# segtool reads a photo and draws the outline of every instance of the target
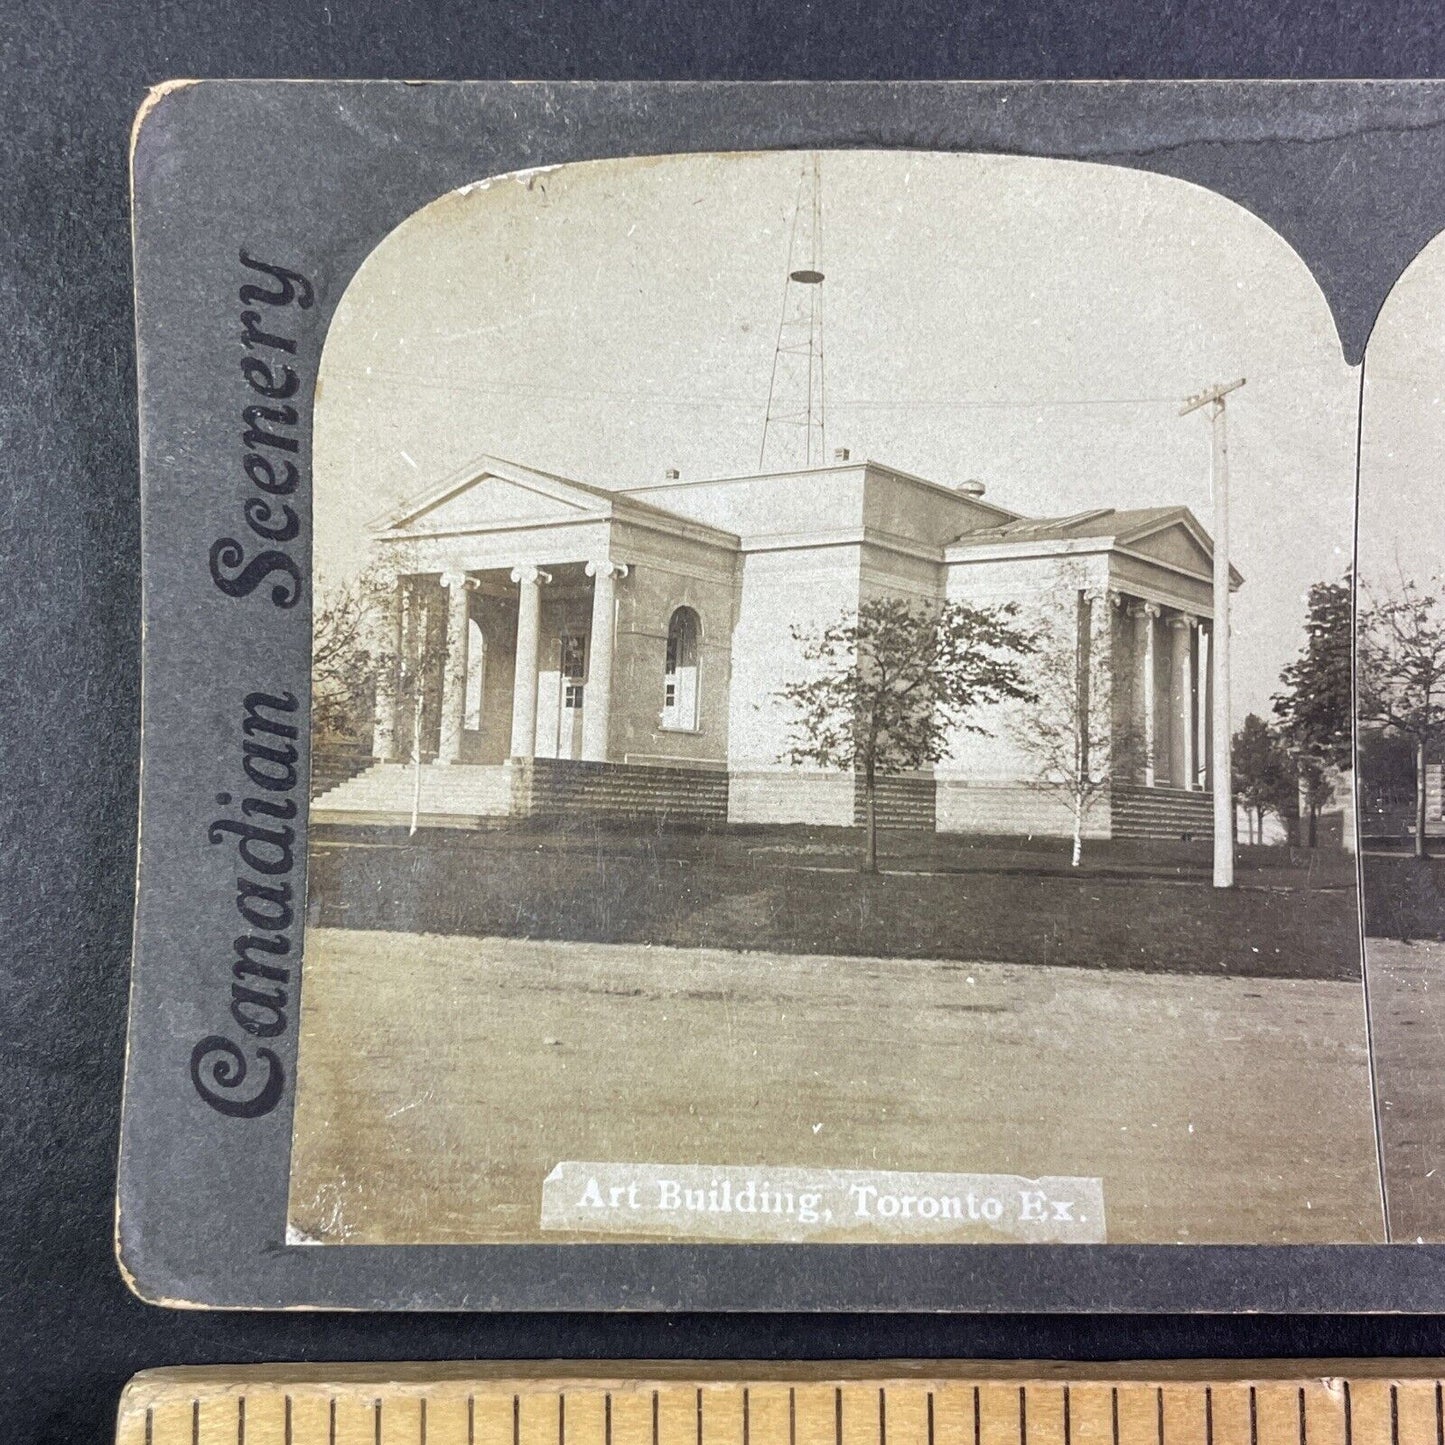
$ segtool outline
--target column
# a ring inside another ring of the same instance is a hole
[[[586,564],[586,573],[594,579],[590,630],[588,646],[588,670],[583,702],[582,733],[582,760],[601,762],[608,760],[613,661],[615,648],[616,603],[616,582],[628,574],[627,565],[608,561],[593,561]]]
[[[374,708],[373,754],[379,761],[391,761],[397,756],[397,697],[403,640],[403,614],[400,579],[395,579],[381,598],[380,615],[377,623],[378,659]]]
[[[401,596],[401,644],[398,695],[399,760],[418,762],[423,748],[425,716],[428,703],[428,669],[431,628],[431,597],[426,588],[416,586],[418,579],[413,578],[410,585],[404,587]]]
[[[540,587],[551,580],[551,576],[534,565],[523,565],[511,570],[511,580],[519,585],[519,600],[510,757],[531,759],[535,754],[538,674],[538,655],[540,632]]]
[[[1121,619],[1128,616],[1129,598],[1115,586],[1108,586],[1104,594],[1109,614],[1102,639],[1106,652],[1104,679],[1107,697],[1108,761],[1110,784],[1132,782],[1132,756],[1129,738],[1130,724],[1126,711],[1132,704],[1130,679],[1126,671],[1126,630],[1121,620],[1117,624],[1113,614],[1117,612]]]
[[[1210,703],[1208,687],[1209,661],[1209,634],[1206,624],[1201,620],[1196,632],[1195,681],[1195,786],[1205,789],[1211,787],[1209,773],[1209,711]]]
[[[1195,786],[1193,734],[1194,705],[1192,680],[1193,666],[1193,632],[1195,619],[1186,613],[1169,619],[1171,654],[1170,691],[1170,775],[1173,786],[1192,790]]]
[[[1204,696],[1202,714],[1204,720],[1203,755],[1206,760],[1206,782],[1212,790],[1214,781],[1214,703],[1215,649],[1216,645],[1215,624],[1212,619],[1208,631],[1207,667],[1204,672]]]
[[[470,616],[469,593],[477,587],[477,581],[462,573],[449,571],[442,575],[441,581],[448,594],[448,604],[438,764],[448,765],[459,761],[465,718]]]
[[[1086,589],[1079,588],[1076,599],[1076,742],[1080,775],[1089,777],[1091,768],[1090,746],[1092,733],[1093,629],[1093,598]]]
[[[1145,786],[1154,786],[1156,765],[1156,668],[1154,620],[1161,614],[1156,604],[1141,601],[1129,609],[1135,624],[1135,698],[1136,718],[1143,758]]]

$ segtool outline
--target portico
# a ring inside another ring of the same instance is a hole
[[[725,817],[730,646],[738,591],[739,540],[734,532],[662,510],[644,500],[488,457],[374,523],[368,646],[375,685],[370,769],[333,790],[324,804],[345,817],[415,816],[455,827],[496,816],[631,806],[638,794],[680,816]]]
[[[1021,518],[963,535],[945,551],[951,597],[1019,604],[1026,614],[1069,615],[1068,598],[1077,597],[1081,630],[1089,617],[1108,617],[1098,636],[1109,697],[1110,787],[1086,826],[1096,837],[1207,837],[1210,824],[1212,550],[1209,538],[1187,509],[1162,507],[1124,511],[1103,508],[1055,519]],[[1009,741],[1010,722],[1001,718],[991,726],[992,737],[963,739],[948,768],[938,772],[939,827],[988,832],[1057,830],[1057,811],[1028,793],[1027,761]]]
[[[378,674],[374,752],[381,761],[420,760],[438,765],[489,764],[540,757],[602,762],[608,760],[619,584],[629,575],[629,565],[608,558],[584,562],[521,562],[515,566],[401,575],[392,585],[387,629],[393,645]]]
[[[1205,791],[1210,785],[1211,721],[1206,697],[1209,624],[1193,612],[1114,589],[1110,594],[1111,603],[1129,620],[1127,629],[1121,631],[1120,676],[1129,680],[1122,692],[1127,701],[1127,715],[1120,733],[1134,739],[1131,779],[1147,787],[1169,787],[1191,791]]]

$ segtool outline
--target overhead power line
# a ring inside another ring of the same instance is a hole
[[[332,372],[332,377],[389,384],[401,383],[421,390],[440,390],[469,395],[513,395],[553,400],[585,400],[636,399],[682,406],[751,408],[757,405],[757,396],[730,393],[664,392],[644,388],[560,387],[528,382],[448,382],[407,371],[375,368],[365,371]],[[891,399],[828,397],[830,410],[907,410],[911,409],[968,410],[1026,410],[1155,405],[1178,407],[1177,393],[1152,395],[1120,396],[1036,396],[1010,399],[968,396],[936,397],[899,396]]]

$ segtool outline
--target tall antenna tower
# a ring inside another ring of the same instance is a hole
[[[822,287],[825,276],[821,268],[822,228],[820,157],[816,152],[810,156],[801,173],[792,222],[787,269],[759,457],[759,471],[784,471],[822,464],[826,457]]]

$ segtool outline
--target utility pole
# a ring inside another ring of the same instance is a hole
[[[1216,889],[1234,887],[1234,813],[1232,793],[1230,675],[1230,585],[1227,442],[1226,438],[1225,397],[1245,384],[1244,377],[1232,382],[1216,385],[1186,399],[1179,412],[1181,416],[1208,406],[1212,433],[1211,478],[1213,505],[1213,624],[1211,654],[1213,677],[1212,755],[1213,805],[1213,884]]]

